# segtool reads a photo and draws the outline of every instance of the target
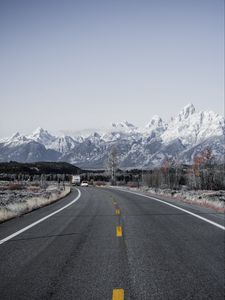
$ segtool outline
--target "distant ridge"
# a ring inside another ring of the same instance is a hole
[[[0,140],[0,162],[15,160],[19,162],[52,161],[64,161],[86,169],[103,169],[108,155],[112,147],[116,147],[118,155],[119,165],[120,168],[152,168],[160,166],[165,160],[172,159],[178,163],[193,164],[194,157],[206,149],[210,149],[211,153],[211,158],[216,162],[223,162],[224,158],[224,135],[225,129],[224,122],[224,118],[212,111],[203,111],[197,112],[193,104],[189,103],[176,116],[172,117],[170,121],[166,122],[159,116],[153,116],[146,126],[139,128],[127,121],[112,124],[108,129],[94,130],[90,130],[74,135],[55,136],[39,126],[32,134],[25,136],[17,133],[8,138]]]
[[[0,173],[15,174],[21,174],[19,173],[31,175],[48,174],[79,174],[83,171],[81,169],[75,166],[68,163],[62,162],[47,162],[25,163],[20,163],[12,161],[11,162],[5,163],[0,163]]]

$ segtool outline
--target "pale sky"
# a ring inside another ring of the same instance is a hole
[[[138,126],[143,126],[148,123],[153,115],[158,114],[166,120],[172,115],[176,114],[188,103],[193,103],[197,110],[213,110],[223,115],[224,97],[224,0],[218,0],[101,0],[60,1],[56,0],[19,0],[0,0],[0,106],[1,110],[0,125],[0,137],[8,136],[17,131],[27,134],[39,126],[53,132],[64,129],[77,130],[88,128],[106,127],[112,122],[127,120]]]

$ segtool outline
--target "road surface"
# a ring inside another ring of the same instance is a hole
[[[7,222],[0,224],[0,299],[74,299],[83,300],[94,299],[98,300],[117,299],[224,299],[225,293],[225,234],[224,230],[185,212],[157,201],[127,192],[111,189],[90,187],[86,188],[79,188],[81,197],[76,189],[67,197],[53,204]],[[182,204],[175,204],[224,227],[224,216],[220,214],[211,214],[205,209],[199,209]],[[71,205],[63,208],[74,200]]]

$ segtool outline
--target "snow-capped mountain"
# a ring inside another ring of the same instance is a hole
[[[55,161],[59,159],[59,153],[54,150],[48,149],[42,144],[35,141],[27,137],[23,136],[18,133],[16,133],[10,138],[4,140],[6,141],[0,142],[0,162],[9,161],[27,162],[42,161]]]
[[[177,138],[181,139],[182,143],[185,145],[194,145],[203,141],[210,137],[215,136],[223,135],[224,125],[224,118],[217,114],[212,111],[196,112],[194,107],[191,103],[182,109],[178,116],[172,119],[168,126],[167,130],[163,134],[161,139],[165,142],[169,142]]]
[[[12,137],[6,138],[2,142],[6,145],[4,146],[13,147],[20,145],[25,144],[29,142],[29,140],[26,136],[22,135],[18,132],[17,132],[15,133],[11,136]]]
[[[121,168],[152,168],[160,166],[166,159],[173,158],[180,163],[192,164],[195,156],[206,149],[210,149],[214,160],[223,162],[225,149],[224,144],[224,135],[225,129],[223,117],[211,111],[203,111],[197,112],[192,104],[188,104],[174,117],[168,122],[163,121],[161,117],[154,115],[145,127],[139,128],[132,124],[126,121],[118,123],[113,123],[108,129],[94,130],[88,130],[74,134],[59,136],[52,135],[46,130],[39,127],[31,134],[27,136],[16,133],[12,137],[0,140],[0,161],[8,161],[13,160],[25,162],[28,161],[65,161],[76,165],[83,168],[93,169],[96,168],[104,168],[107,157],[112,147],[116,147]]]
[[[38,127],[32,134],[27,137],[29,139],[35,141],[48,147],[50,145],[56,140],[56,137],[55,137],[48,132],[49,131],[42,129],[44,128]]]
[[[156,129],[161,128],[164,130],[166,129],[167,125],[162,119],[160,116],[156,115],[154,115],[151,120],[145,127],[146,130],[152,130]]]
[[[137,128],[137,127],[125,120],[125,121],[117,123],[112,123],[111,126],[111,131],[117,131],[129,133],[133,132],[138,129]]]
[[[59,152],[63,154],[67,153],[73,149],[79,143],[72,138],[73,137],[67,136],[61,136],[56,138],[48,145],[49,149],[52,149]]]

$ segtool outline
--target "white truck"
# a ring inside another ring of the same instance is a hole
[[[81,181],[80,175],[72,175],[72,177],[71,181],[72,185],[76,185],[79,186]]]

